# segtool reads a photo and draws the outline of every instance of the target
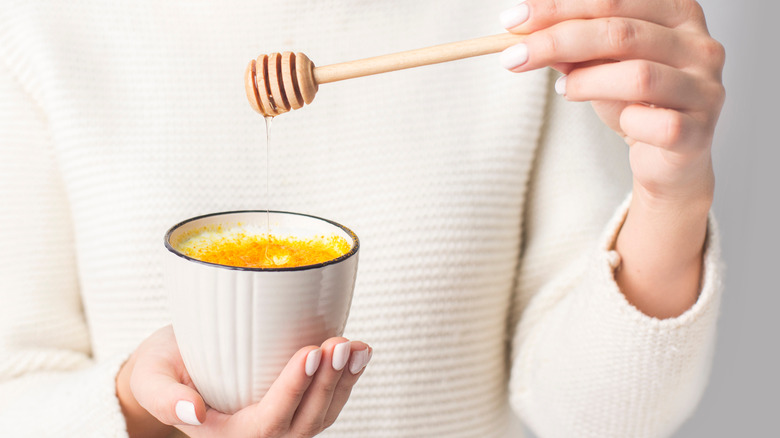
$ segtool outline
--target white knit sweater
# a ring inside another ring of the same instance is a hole
[[[625,144],[596,118],[589,105],[569,103],[549,92],[550,73],[541,71],[516,75],[502,70],[494,56],[324,85],[311,106],[275,119],[270,154],[270,199],[266,198],[264,121],[250,109],[243,92],[242,73],[247,61],[263,52],[299,50],[321,65],[500,32],[496,15],[514,1],[307,1],[185,2],[72,0],[67,2],[3,1],[0,15],[0,436],[123,437],[127,435],[113,385],[117,370],[139,341],[170,320],[159,261],[165,229],[187,217],[217,211],[266,208],[303,212],[333,219],[355,229],[363,245],[353,307],[345,336],[372,344],[375,356],[328,437],[498,437],[503,433],[508,403],[540,437],[667,437],[692,412],[707,380],[720,294],[718,242],[711,224],[701,296],[694,307],[678,318],[660,321],[642,314],[625,301],[611,275],[616,253],[608,251],[624,216],[631,179]]]

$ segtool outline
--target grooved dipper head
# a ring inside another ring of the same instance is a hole
[[[264,116],[275,116],[301,107],[312,102],[319,86],[315,81],[313,74],[314,66],[307,56],[301,53],[284,52],[267,55],[261,55],[256,59],[250,60],[245,73],[245,88],[249,102],[253,109]]]

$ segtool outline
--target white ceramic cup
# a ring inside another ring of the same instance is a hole
[[[165,235],[166,254],[164,267],[167,290],[171,299],[173,329],[186,368],[194,384],[208,405],[224,413],[233,413],[260,400],[296,351],[307,345],[319,345],[327,339],[342,334],[348,317],[357,270],[359,240],[351,230],[332,221],[299,213],[255,211],[235,211],[202,216],[186,220],[172,227]],[[265,226],[268,217],[272,235],[307,237],[337,234],[351,244],[350,252],[340,257],[320,264],[287,268],[239,268],[205,262],[188,257],[177,251],[175,245],[184,233],[211,225],[229,226],[237,224]]]

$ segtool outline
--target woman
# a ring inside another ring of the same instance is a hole
[[[717,235],[708,216],[714,189],[710,145],[724,94],[720,79],[724,49],[708,35],[700,6],[691,0],[665,0],[662,5],[634,0],[529,0],[519,5],[437,1],[363,2],[248,2],[243,5],[139,2],[115,5],[88,2],[12,2],[0,12],[2,213],[0,385],[0,430],[19,436],[166,436],[176,428],[191,436],[277,437],[322,436],[499,436],[505,428],[506,401],[539,436],[651,437],[668,435],[692,412],[706,382],[720,297]],[[230,417],[207,408],[188,380],[170,330],[158,259],[163,231],[181,219],[205,212],[267,207],[328,217],[354,228],[363,243],[358,281],[346,335],[296,353],[263,401]],[[495,16],[505,7],[500,19],[508,31],[532,35],[500,56],[504,71],[483,58],[323,86],[312,106],[275,120],[270,151],[270,196],[265,198],[263,123],[244,101],[241,76],[246,62],[261,53],[294,49],[323,64],[496,33]],[[335,346],[349,340],[350,357],[374,357],[353,370],[333,358]],[[322,352],[316,374],[305,373],[307,356]],[[566,74],[555,81],[545,66]]]

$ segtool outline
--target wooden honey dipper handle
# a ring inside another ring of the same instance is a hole
[[[358,60],[319,67],[315,67],[306,55],[299,53],[286,52],[260,56],[250,61],[245,73],[245,89],[250,103],[255,110],[265,116],[274,116],[303,106],[312,102],[320,84],[456,60],[499,52],[523,40],[523,35],[506,33],[495,35]]]
[[[439,45],[429,47],[325,66],[314,68],[314,79],[317,84],[327,83],[393,71],[446,62],[500,52],[509,47],[522,41],[525,36],[506,33]]]

